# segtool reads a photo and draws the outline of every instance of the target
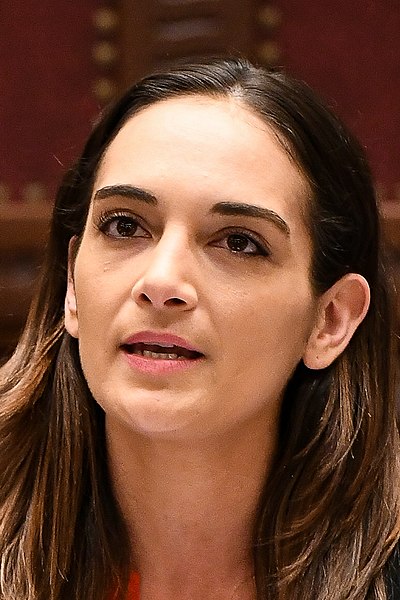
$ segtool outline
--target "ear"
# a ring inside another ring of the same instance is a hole
[[[79,337],[78,333],[79,331],[78,324],[77,305],[76,300],[74,278],[73,269],[76,256],[75,245],[77,241],[76,235],[69,241],[68,258],[68,270],[67,287],[65,299],[65,315],[64,319],[65,327],[69,334],[75,338]]]
[[[321,369],[327,367],[341,354],[348,344],[357,328],[364,318],[368,310],[370,301],[370,291],[368,283],[363,276],[351,272],[340,279],[319,298],[316,322],[308,340],[303,357],[304,364],[311,369]]]

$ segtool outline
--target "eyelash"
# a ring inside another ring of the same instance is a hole
[[[241,258],[268,257],[271,255],[271,250],[265,241],[261,241],[258,237],[246,230],[238,228],[233,228],[221,232],[216,240],[210,242],[210,246],[227,249],[232,254]],[[105,211],[99,215],[95,226],[104,234],[114,239],[137,238],[150,238],[151,234],[141,225],[139,219],[135,216],[129,213],[122,211]],[[114,222],[118,227],[118,220],[125,219],[136,228],[133,235],[117,235],[106,231]],[[256,251],[248,252],[241,250],[233,250],[228,247],[227,241],[230,236],[237,236],[245,240],[254,245]],[[135,235],[140,228],[146,234]],[[221,245],[224,240],[226,245]]]
[[[246,252],[239,250],[234,250],[227,248],[230,253],[242,258],[269,257],[271,254],[271,250],[265,241],[261,241],[257,236],[245,230],[238,228],[232,228],[234,229],[225,230],[221,233],[216,241],[212,242],[211,246],[218,247],[222,247],[220,244],[223,240],[227,241],[230,236],[237,236],[246,240],[255,246],[255,251],[251,252]]]
[[[136,237],[144,238],[145,237],[150,237],[150,235],[140,223],[138,218],[131,214],[126,212],[120,211],[115,211],[109,212],[107,211],[100,214],[96,223],[96,227],[103,233],[109,237],[116,239],[120,239]],[[147,235],[117,235],[107,232],[107,228],[111,226],[115,222],[117,226],[120,220],[124,219],[131,224],[136,227],[134,234],[136,234],[138,228],[142,229]]]

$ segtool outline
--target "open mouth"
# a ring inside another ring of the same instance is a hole
[[[176,345],[166,346],[155,344],[149,344],[138,342],[139,343],[127,344],[123,344],[122,349],[129,354],[141,356],[152,359],[161,360],[193,360],[201,358],[205,356],[198,352],[190,350]]]

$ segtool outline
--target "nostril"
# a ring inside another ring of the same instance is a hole
[[[186,304],[185,300],[177,297],[172,297],[165,300],[160,299],[160,306],[163,305],[167,307],[175,307],[187,305]],[[155,298],[153,298],[146,293],[142,292],[139,297],[142,302],[148,304],[153,304],[157,305],[159,302],[155,302]]]
[[[179,298],[171,298],[167,300],[163,303],[167,306],[177,306],[184,305],[185,303],[185,301]]]
[[[147,303],[151,303],[151,299],[144,293],[141,293],[140,295],[140,299],[145,302]]]

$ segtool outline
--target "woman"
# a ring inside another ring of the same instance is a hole
[[[41,284],[20,343],[1,373],[1,598],[38,600],[136,598],[143,600],[249,599],[383,599],[395,596],[396,565],[392,555],[399,537],[398,434],[395,419],[391,307],[381,256],[377,209],[369,171],[360,147],[305,86],[279,73],[268,73],[236,58],[182,66],[148,77],[131,88],[98,122],[76,166],[69,172],[58,194]]]

